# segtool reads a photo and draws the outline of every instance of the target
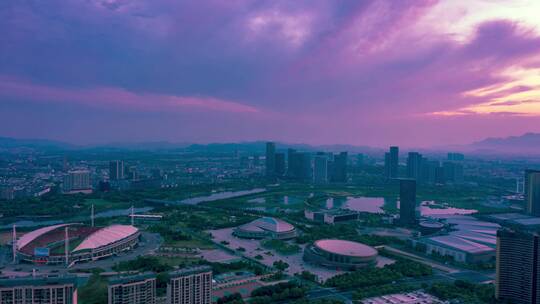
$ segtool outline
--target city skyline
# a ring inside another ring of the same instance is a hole
[[[49,1],[47,5],[33,2],[8,1],[0,5],[0,26],[7,30],[0,38],[0,136],[23,138],[44,138],[83,144],[118,142],[168,141],[173,142],[229,142],[267,140],[313,144],[349,144],[381,147],[391,145],[423,147],[470,143],[489,137],[502,137],[539,131],[540,63],[540,23],[533,13],[540,9],[535,1],[515,1],[509,2],[471,1],[258,2],[254,1],[193,3],[162,0],[148,3],[141,1],[93,1],[79,2]]]
[[[540,0],[183,0],[5,0],[0,2],[0,277],[0,304],[18,303],[35,304],[330,304],[417,303],[540,304]]]

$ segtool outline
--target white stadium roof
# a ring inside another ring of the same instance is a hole
[[[262,217],[251,222],[243,225],[239,228],[245,230],[257,232],[268,231],[279,233],[287,232],[295,230],[294,226],[282,220],[276,218],[268,217]]]
[[[314,242],[315,246],[323,250],[328,252],[345,256],[360,257],[373,257],[377,255],[378,251],[372,247],[361,243],[352,241],[335,239],[322,239]]]
[[[41,236],[57,229],[71,225],[73,224],[59,224],[57,225],[49,226],[38,229],[25,234],[17,241],[17,248],[21,249],[36,239]]]
[[[75,249],[74,251],[77,251],[89,249],[93,249],[108,245],[123,239],[132,235],[138,232],[138,230],[136,227],[129,225],[112,225],[101,229],[95,232],[82,241]]]

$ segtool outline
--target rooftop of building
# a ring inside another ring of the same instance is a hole
[[[71,284],[76,285],[77,281],[77,276],[73,275],[65,274],[59,274],[55,275],[38,275],[36,276],[30,275],[22,277],[12,277],[6,276],[0,277],[0,287],[30,286],[39,286],[56,285]]]
[[[361,300],[361,303],[366,304],[417,304],[422,303],[429,304],[444,303],[436,297],[421,291],[415,291],[415,292],[392,294],[374,297]]]
[[[494,248],[496,247],[496,239],[492,234],[488,234],[475,231],[469,231],[462,230],[458,231],[455,231],[450,233],[450,235],[478,243]]]
[[[296,228],[294,226],[282,220],[276,218],[270,217],[262,217],[251,222],[243,225],[238,228],[244,230],[260,232],[265,231],[269,231],[279,233],[292,231]]]
[[[63,228],[72,224],[61,224],[57,225],[49,226],[37,229],[25,234],[17,240],[17,248],[21,249],[39,237],[53,231],[57,229]]]
[[[44,227],[32,231],[25,234],[17,240],[17,249],[31,255],[34,249],[40,247],[49,247],[50,244],[64,240],[64,235],[63,228],[70,227],[69,236],[79,238],[80,242],[73,251],[77,251],[98,248],[115,242],[134,234],[139,231],[136,227],[128,225],[113,225],[101,228],[85,226],[77,223],[68,223]]]
[[[89,250],[105,246],[116,242],[132,235],[138,232],[138,228],[130,225],[113,225],[106,227],[102,228],[96,231],[90,235],[79,244],[73,251]]]
[[[71,170],[67,173],[72,174],[83,174],[90,173],[90,171],[86,169],[73,169],[75,170]]]
[[[179,269],[171,272],[169,272],[170,277],[172,278],[176,278],[178,277],[192,275],[202,273],[209,272],[213,271],[211,267],[206,265],[201,265],[203,266],[197,266]]]
[[[328,252],[345,256],[360,257],[367,257],[374,256],[378,254],[377,250],[372,247],[357,242],[344,240],[332,239],[323,239],[323,240],[314,241],[314,245],[318,248]]]
[[[357,211],[352,210],[348,209],[344,209],[338,208],[340,209],[330,209],[324,210],[326,209],[318,210],[308,210],[308,212],[309,212],[332,215],[333,216],[344,215],[359,214],[359,212]]]
[[[494,214],[486,216],[487,219],[491,220],[504,225],[514,225],[523,226],[527,227],[540,226],[540,217],[536,217],[531,215],[520,213],[504,213],[500,214]]]
[[[142,273],[132,274],[122,275],[116,276],[109,278],[108,283],[109,281],[109,285],[124,284],[132,283],[136,282],[143,281],[150,279],[154,279],[156,278],[156,274],[152,272],[144,272]]]
[[[492,247],[457,236],[449,235],[442,236],[437,236],[425,238],[424,239],[425,242],[430,243],[434,245],[441,246],[454,250],[457,250],[471,254],[477,254],[491,252],[495,251]]]
[[[422,220],[424,221],[420,221],[419,225],[423,227],[430,228],[443,228],[444,226],[444,224],[436,221],[432,221]]]

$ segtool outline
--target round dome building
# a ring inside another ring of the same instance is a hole
[[[296,237],[296,230],[294,226],[282,220],[276,218],[268,217],[262,217],[251,222],[237,227],[234,230],[232,234],[240,238],[257,239],[269,238],[272,239],[290,239]]]
[[[376,249],[358,242],[334,239],[324,239],[313,242],[314,243],[305,247],[303,257],[305,261],[320,265],[325,267],[343,270],[352,270],[375,265],[378,254]]]

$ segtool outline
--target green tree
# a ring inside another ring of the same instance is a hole
[[[88,281],[87,284],[80,288],[78,294],[79,302],[82,304],[106,304],[108,300],[107,298],[108,290],[107,281],[101,276],[99,271],[94,271]]]
[[[285,271],[289,266],[289,264],[281,260],[280,260],[273,262],[273,266],[277,269],[281,271]]]

